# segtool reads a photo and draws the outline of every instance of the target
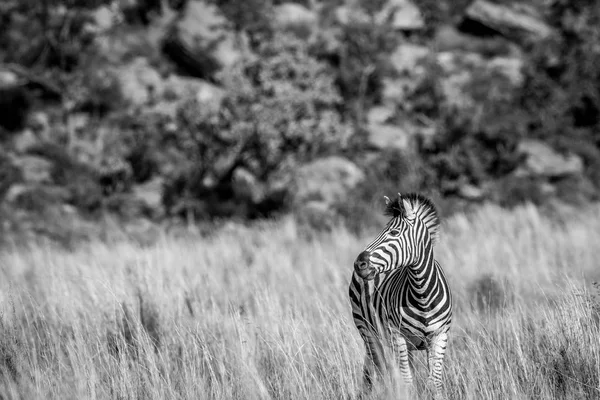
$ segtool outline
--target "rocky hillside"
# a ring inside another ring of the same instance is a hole
[[[338,1],[214,0],[107,0],[26,2],[7,0],[0,5],[0,226],[4,240],[21,234],[46,236],[61,241],[100,233],[107,220],[140,230],[165,222],[195,224],[222,218],[255,219],[292,211],[312,226],[327,227],[342,218],[358,229],[367,224],[381,195],[415,189],[436,196],[447,211],[456,205],[492,201],[508,207],[527,200],[541,205],[555,200],[579,203],[597,199],[600,186],[600,74],[595,66],[600,59],[600,6],[592,1],[563,0],[516,2],[504,1],[360,0]]]

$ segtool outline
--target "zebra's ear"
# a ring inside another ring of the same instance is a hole
[[[408,219],[413,219],[415,216],[415,211],[411,204],[408,200],[404,199],[402,199],[403,206],[405,211],[405,217]]]
[[[383,196],[385,200],[386,204],[387,207],[391,202],[390,198],[387,196]]]

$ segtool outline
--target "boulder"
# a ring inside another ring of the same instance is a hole
[[[171,75],[165,82],[165,99],[167,100],[171,99],[175,100],[190,99],[195,99],[198,103],[206,105],[211,104],[218,108],[225,96],[225,90],[215,85],[201,79],[176,75]]]
[[[468,53],[460,54],[452,52],[442,52],[437,55],[437,63],[441,69],[440,86],[445,100],[448,105],[462,109],[468,108],[473,105],[473,100],[469,93],[469,85],[472,81],[473,75],[473,71],[477,70],[481,71],[485,70],[485,63],[482,57],[476,53]]]
[[[406,97],[416,89],[421,81],[417,78],[414,77],[410,78],[405,77],[395,78],[384,77],[382,80],[382,103],[390,105],[401,104],[405,102]]]
[[[2,68],[0,66],[0,90],[4,89],[5,88],[11,88],[17,86],[19,83],[19,79],[18,75],[14,72],[8,69]]]
[[[322,202],[329,205],[342,201],[349,196],[349,192],[357,186],[364,178],[364,173],[358,166],[349,160],[338,156],[330,156],[313,161],[298,168],[295,175],[295,187],[292,193],[294,199],[294,203],[299,206],[313,201],[318,202]]]
[[[522,84],[524,77],[522,72],[523,60],[516,57],[495,57],[490,60],[486,59],[479,53],[466,53],[446,51],[437,54],[437,65],[441,68],[440,85],[445,99],[448,105],[462,109],[473,107],[475,101],[472,97],[473,89],[472,85],[474,77],[478,77],[478,81],[482,81],[485,76],[490,92],[494,87],[498,90],[509,90],[511,86],[518,86]]]
[[[523,71],[524,61],[522,58],[514,57],[496,57],[491,59],[487,66],[489,70],[500,74],[506,78],[513,86],[517,87],[521,85],[524,80],[524,76]]]
[[[376,21],[379,23],[389,22],[392,29],[400,31],[414,31],[423,29],[425,25],[423,17],[418,7],[411,0],[388,0],[385,4],[380,12],[376,16]]]
[[[52,207],[63,205],[68,201],[70,195],[67,189],[59,186],[51,185],[44,185],[33,183],[14,184],[7,193],[5,199],[7,203],[17,208],[32,211],[40,212]]]
[[[50,118],[47,113],[41,111],[37,111],[32,113],[28,117],[28,127],[39,137],[45,138],[49,138],[50,134],[51,126],[50,128],[51,123]]]
[[[120,14],[118,7],[113,7],[106,5],[104,5],[97,8],[91,12],[91,18],[93,22],[93,25],[92,29],[95,34],[103,34],[111,30],[115,25],[120,20],[122,16]]]
[[[351,23],[355,23],[366,24],[370,22],[369,16],[360,8],[355,6],[347,5],[342,5],[337,7],[334,11],[334,17],[336,22],[341,25],[347,25]]]
[[[428,47],[421,45],[408,43],[404,43],[399,45],[390,56],[390,61],[395,70],[400,74],[414,76],[424,73],[425,68],[422,65],[422,60],[432,53]]]
[[[12,136],[12,147],[16,153],[24,153],[37,144],[39,140],[32,130],[27,128]]]
[[[146,111],[152,114],[163,115],[171,118],[173,124],[179,108],[184,102],[191,100],[195,100],[204,113],[205,111],[212,112],[218,111],[226,94],[225,90],[213,84],[197,78],[174,75],[170,75],[163,83],[163,90],[161,98],[154,103],[152,107],[148,107]],[[178,129],[176,125],[172,125],[175,132]]]
[[[431,43],[431,46],[438,52],[458,51],[479,53],[489,56],[507,56],[511,54],[517,45],[502,37],[479,37],[462,32],[452,25],[442,25],[436,31]]]
[[[367,120],[369,124],[384,124],[390,121],[394,114],[394,109],[389,107],[383,106],[375,106],[370,109],[367,114]]]
[[[25,155],[14,158],[14,165],[20,169],[22,177],[25,182],[36,183],[47,183],[52,181],[51,175],[53,164],[45,158],[33,155]]]
[[[545,39],[553,33],[552,28],[544,21],[539,13],[534,9],[530,7],[516,3],[512,4],[497,4],[488,0],[475,0],[466,10],[462,25],[463,29],[476,33],[480,32],[484,34],[496,33],[515,41],[520,42]]]
[[[138,57],[133,60],[129,63],[118,67],[112,70],[114,78],[118,81],[123,96],[126,101],[135,106],[143,106],[156,101],[164,93],[164,80],[158,71],[150,64],[146,58]]]
[[[382,106],[377,106],[370,109],[367,115],[367,130],[369,134],[368,142],[371,147],[378,150],[389,149],[405,149],[409,147],[412,133],[414,129],[411,130],[407,123],[400,125],[393,124],[391,120],[394,114],[394,110],[390,108]]]
[[[394,77],[383,77],[382,101],[384,104],[391,105],[403,103],[407,96],[415,90],[427,73],[424,61],[431,53],[428,47],[409,43],[403,43],[396,48],[389,58],[390,63],[396,73]]]
[[[581,158],[574,154],[568,154],[564,155],[559,153],[542,141],[530,139],[521,141],[518,146],[518,150],[527,156],[525,163],[524,168],[518,171],[518,175],[525,176],[541,176],[549,178],[557,178],[582,174],[584,166]]]
[[[314,26],[317,24],[318,18],[317,14],[300,4],[296,3],[284,3],[274,7],[274,20],[275,26],[285,29],[290,28],[305,27],[309,28]]]
[[[0,148],[0,202],[15,183],[16,184],[22,181],[22,176],[21,171],[14,163],[14,159],[8,154],[4,152],[2,148]]]
[[[180,16],[175,22],[171,32],[165,40],[163,49],[169,57],[190,75],[201,78],[209,78],[222,68],[229,67],[238,61],[243,55],[247,44],[241,35],[237,35],[229,28],[230,24],[220,11],[217,5],[202,1],[188,1]]]
[[[263,200],[265,193],[265,188],[263,184],[259,182],[255,175],[245,168],[239,167],[233,172],[232,181],[232,188],[236,198],[249,200],[252,203],[256,204]]]
[[[369,144],[373,147],[380,150],[387,149],[405,149],[409,147],[411,135],[404,127],[396,125],[384,123],[385,124],[369,124],[367,128],[369,135]]]
[[[468,200],[473,201],[477,201],[482,200],[485,196],[485,191],[480,187],[470,184],[466,183],[459,186],[457,194],[461,197]]]

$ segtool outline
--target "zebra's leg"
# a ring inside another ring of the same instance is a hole
[[[362,336],[366,346],[366,355],[363,370],[363,383],[364,391],[370,391],[375,381],[378,377],[382,376],[385,370],[385,363],[383,351],[383,347],[380,340],[374,335],[367,334]]]
[[[412,353],[409,348],[407,344],[406,340],[401,334],[397,333],[392,337],[392,342],[393,350],[400,373],[404,381],[408,385],[412,385],[413,380],[412,363]]]
[[[427,385],[431,388],[435,390],[435,399],[443,398],[442,391],[442,381],[443,363],[448,337],[447,333],[443,332],[433,338],[427,351],[428,365],[428,372]]]

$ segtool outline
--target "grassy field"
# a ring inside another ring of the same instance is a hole
[[[351,321],[347,291],[353,260],[372,236],[357,237],[343,229],[305,239],[291,219],[253,229],[231,227],[208,238],[193,240],[165,238],[145,249],[130,242],[90,245],[71,253],[42,246],[4,252],[0,257],[0,399],[351,399],[359,396],[364,347]],[[455,296],[455,314],[445,372],[447,398],[457,399],[600,399],[600,305],[592,282],[600,279],[600,205],[582,211],[567,210],[559,217],[547,217],[533,207],[523,207],[510,212],[487,206],[469,216],[457,215],[444,222],[436,256],[445,269]],[[390,383],[372,394],[372,398],[404,398],[398,384]],[[418,365],[417,381],[423,381],[425,367]],[[416,358],[423,364],[424,354]]]

